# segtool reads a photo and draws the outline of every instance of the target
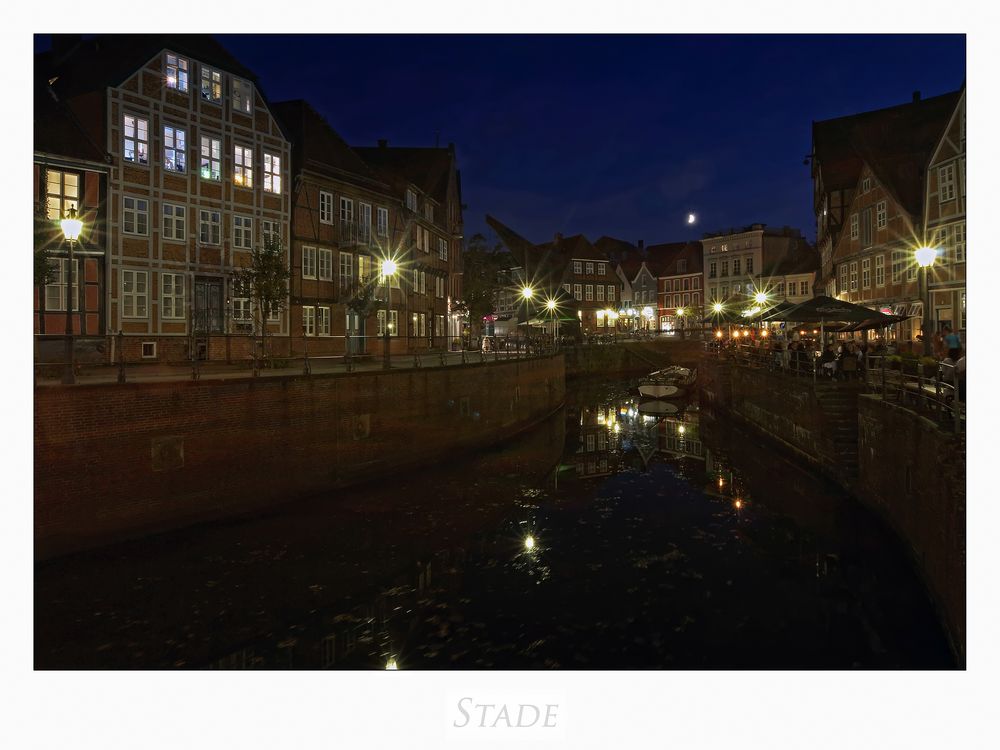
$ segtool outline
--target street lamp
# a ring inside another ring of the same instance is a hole
[[[937,254],[937,249],[925,246],[915,250],[914,255],[920,270],[918,279],[919,293],[921,298],[923,311],[921,328],[923,337],[923,356],[932,356],[930,331],[931,327],[930,306],[930,299],[927,276],[928,268],[934,264]]]
[[[681,340],[684,340],[685,332],[685,320],[684,318],[686,311],[684,307],[680,307],[676,309],[676,315],[680,318],[681,328]]]
[[[383,348],[383,369],[387,370],[391,368],[390,357],[390,334],[389,330],[390,322],[391,292],[390,277],[396,273],[397,269],[397,264],[392,259],[384,259],[381,264],[381,271],[385,286],[385,310]]]
[[[66,367],[62,382],[66,384],[75,384],[75,357],[73,337],[73,292],[74,246],[82,231],[83,223],[77,216],[76,209],[71,207],[60,223],[65,238],[69,243],[68,275],[66,296],[67,300],[65,336],[66,334],[65,352]]]
[[[556,315],[556,311],[557,305],[556,301],[552,299],[548,299],[546,302],[546,307],[549,311],[552,322],[553,348],[557,343],[557,327],[558,323]]]

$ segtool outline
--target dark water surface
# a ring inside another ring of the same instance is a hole
[[[756,436],[688,404],[668,416],[642,411],[629,379],[571,383],[566,410],[505,446],[477,456],[456,456],[444,465],[283,507],[272,514],[209,524],[42,563],[36,567],[35,658],[37,667],[383,668],[392,661],[400,668],[953,668],[943,631],[901,544],[876,518],[840,491],[776,454]]]

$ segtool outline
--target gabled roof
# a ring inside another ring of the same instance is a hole
[[[398,178],[403,178],[443,205],[447,200],[447,191],[451,172],[454,167],[454,148],[394,147],[381,145],[374,147],[353,147],[353,149],[365,162],[376,170]]]
[[[108,159],[107,155],[80,125],[72,111],[63,102],[59,100],[44,81],[37,81],[34,92],[34,142],[33,147],[35,152],[98,163],[106,163]]]
[[[47,77],[58,76],[58,91],[69,98],[86,92],[120,85],[155,56],[166,49],[252,81],[259,90],[261,86],[252,71],[245,67],[211,36],[206,34],[105,34],[79,40],[63,35],[53,35],[53,50],[36,56],[36,73],[44,70]],[[68,48],[65,54],[59,49],[64,46]]]
[[[887,185],[899,186],[910,179],[915,164],[919,171],[925,166],[960,96],[957,91],[886,108],[813,123],[813,152],[816,162],[822,171],[824,188],[828,190],[851,189],[856,185],[862,168],[862,160],[867,161]],[[899,188],[899,193],[908,194],[907,188]],[[903,197],[904,204],[910,201]]]
[[[820,272],[820,257],[815,247],[807,243],[803,243],[795,248],[790,250],[782,257],[770,265],[762,269],[761,277],[774,277],[815,272]]]
[[[684,242],[661,243],[648,246],[647,251],[648,255],[647,264],[656,277],[696,273],[701,271],[703,264],[703,252],[701,243],[697,241]],[[677,261],[682,259],[688,260],[687,269],[682,272],[677,270]]]
[[[627,258],[640,253],[635,245],[624,240],[611,237],[604,235],[597,240],[592,244],[596,249],[603,253],[611,260],[621,262]]]
[[[288,138],[292,141],[293,151],[297,165],[303,168],[350,175],[373,181],[378,179],[376,173],[367,164],[308,102],[300,99],[281,102],[272,105],[271,110],[282,126]]]

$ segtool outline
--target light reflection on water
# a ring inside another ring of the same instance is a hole
[[[497,451],[398,479],[388,488],[369,487],[295,506],[267,517],[200,527],[44,564],[37,572],[37,666],[210,666],[216,668],[477,668],[934,667],[951,665],[943,635],[898,542],[842,493],[773,454],[761,441],[698,409],[697,403],[641,402],[627,381],[591,381],[570,385],[566,412]],[[93,592],[87,604],[72,592]]]

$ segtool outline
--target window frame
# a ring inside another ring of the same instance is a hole
[[[199,173],[200,179],[215,182],[222,182],[222,137],[202,133],[199,137]],[[207,142],[208,154],[206,158],[206,141]],[[206,176],[206,163],[208,168],[208,173]]]
[[[317,247],[316,264],[317,280],[322,281],[333,281],[333,248]],[[326,268],[324,274],[324,257],[326,260]]]
[[[253,190],[253,172],[254,150],[253,146],[245,146],[238,143],[234,143],[233,148],[234,157],[232,182],[234,187],[247,190]]]
[[[120,290],[121,318],[131,320],[149,320],[149,299],[148,270],[128,269],[121,269]],[[126,280],[128,276],[132,277],[133,292],[126,292]],[[132,303],[132,314],[127,314],[127,304],[130,299]],[[138,313],[138,303],[141,299],[144,307],[142,314]],[[138,280],[141,276],[142,282],[142,291],[139,290]]]
[[[165,123],[162,125],[163,155],[163,170],[176,174],[187,174],[187,128]],[[173,159],[174,167],[169,166],[170,161],[168,157],[168,152],[173,152]],[[180,146],[177,145],[178,140],[177,133],[180,133]],[[168,147],[168,140],[174,144]],[[168,131],[172,131],[172,134],[168,136]]]
[[[210,246],[221,246],[222,242],[222,211],[209,208],[199,208],[199,244]],[[207,237],[204,231],[206,227],[208,228]]]
[[[330,225],[334,224],[333,197],[333,193],[328,191],[319,190],[319,219],[320,223]]]
[[[149,236],[149,199],[125,194],[122,197],[122,233],[134,236]],[[129,214],[133,215],[132,221],[133,227],[133,231],[127,230],[127,224]],[[138,231],[139,221],[140,216],[144,219],[144,223],[145,231]],[[134,207],[130,209],[128,206],[128,201],[134,202]],[[139,203],[145,204],[144,210],[139,209]]]
[[[165,78],[165,84],[166,88],[183,93],[189,93],[189,86],[190,60],[184,57],[171,52],[165,52],[164,64]],[[171,69],[174,69],[174,83],[171,85]],[[171,57],[175,61],[171,65]]]
[[[53,259],[59,262],[53,264],[53,280],[45,285],[44,294],[45,312],[65,312],[67,308],[67,290],[68,284],[67,275],[69,271],[69,257]],[[73,283],[71,292],[74,302],[74,312],[80,312],[78,307],[80,280],[80,258],[73,258]],[[58,298],[55,306],[49,305],[51,290],[55,290]]]
[[[167,202],[161,202],[161,234],[164,240],[168,240],[172,242],[185,242],[187,237],[186,226],[186,205]],[[180,215],[176,212],[179,208]],[[170,209],[169,216],[167,210]],[[168,233],[168,223],[170,228]],[[178,235],[178,227],[180,231]]]
[[[150,167],[149,152],[150,139],[149,134],[149,116],[143,116],[127,111],[122,113],[122,160],[134,166]],[[135,122],[131,127],[133,134],[130,138],[128,132],[130,127],[128,123],[129,118]],[[139,136],[143,128],[138,127],[141,122],[144,127],[145,133],[145,140]],[[133,158],[128,157],[128,145],[131,141]],[[144,151],[146,159],[140,160],[137,156]]]
[[[161,271],[159,274],[160,278],[160,289],[159,316],[161,320],[183,320],[185,316],[185,303],[186,285],[185,274]],[[176,293],[178,278],[180,282],[180,294]],[[169,305],[171,311],[169,315],[165,311]],[[168,293],[167,280],[170,280],[170,290]]]
[[[252,250],[253,246],[253,220],[252,216],[237,214],[232,214],[232,238],[233,248],[237,250]]]
[[[956,199],[956,182],[955,175],[956,169],[954,161],[938,166],[938,191],[939,203],[947,202]],[[947,187],[947,195],[945,189]]]
[[[267,151],[263,151],[263,191],[275,195],[282,195],[281,159],[281,156]]]
[[[225,94],[224,89],[224,74],[222,70],[200,63],[199,80],[199,95],[202,101],[221,106]],[[206,81],[210,95],[206,96]],[[218,90],[217,95],[215,92],[216,86]]]
[[[78,172],[65,170],[45,168],[45,197],[46,215],[48,219],[57,221],[65,217],[67,212],[72,208],[79,213],[81,204],[80,194],[83,175]],[[67,176],[76,177],[76,194],[75,198],[68,195],[66,180]],[[53,182],[50,176],[59,174],[59,193],[49,192]],[[56,217],[52,215],[51,201],[54,197],[59,200],[59,207]]]
[[[254,109],[254,86],[251,81],[235,76],[231,76],[231,90],[230,103],[232,112],[252,117]],[[246,106],[237,107],[237,99],[245,100]],[[238,95],[238,87],[242,85],[246,87],[246,91],[242,92]]]
[[[309,245],[304,245],[301,249],[301,279],[317,280],[317,247]]]
[[[883,200],[876,203],[876,229],[884,229],[887,225],[887,201]]]

